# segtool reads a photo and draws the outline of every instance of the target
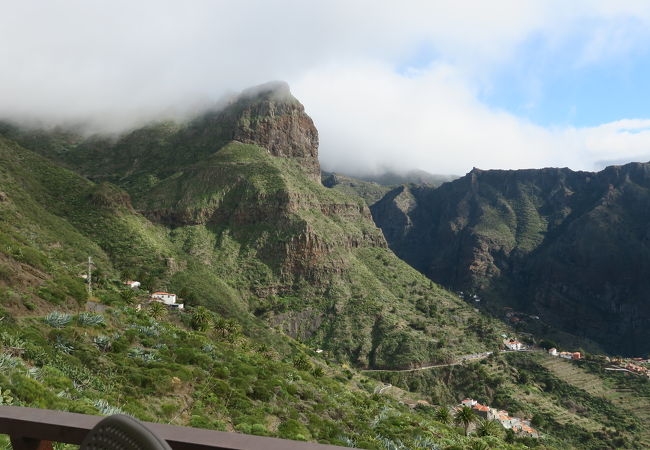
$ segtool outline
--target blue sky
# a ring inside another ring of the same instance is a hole
[[[481,100],[492,107],[501,108],[543,126],[557,126],[572,125],[578,127],[593,126],[617,120],[648,116],[650,101],[650,48],[627,50],[624,54],[612,55],[602,60],[578,64],[580,46],[573,42],[568,42],[550,54],[539,37],[527,40],[518,51],[515,61],[500,68],[491,80],[491,85],[480,94]]]
[[[188,119],[227,94],[272,80],[285,80],[313,118],[320,134],[320,160],[325,169],[354,173],[378,171],[385,168],[463,174],[473,167],[510,169],[558,166],[584,170],[600,169],[605,161],[650,161],[650,35],[650,4],[645,0],[453,0],[242,0],[237,2],[156,0],[93,2],[83,0],[19,1],[1,0],[0,41],[0,56],[4,70],[0,71],[0,118],[41,126],[82,124],[88,132],[119,133],[158,118]]]

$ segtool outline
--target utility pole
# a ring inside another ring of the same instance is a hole
[[[92,258],[90,255],[88,258],[88,270],[87,274],[88,290],[88,294],[89,298],[92,298],[92,264],[93,266]]]

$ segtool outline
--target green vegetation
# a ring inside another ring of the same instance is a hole
[[[155,320],[144,310],[140,312],[125,304],[117,304],[100,314],[91,315],[105,319],[92,328],[80,324],[82,313],[63,328],[46,327],[38,317],[20,318],[0,333],[0,403],[105,415],[125,412],[144,420],[205,428],[377,449],[391,448],[399,443],[409,448],[432,448],[424,445],[463,446],[486,438],[463,437],[463,431],[437,421],[429,409],[411,409],[388,397],[372,394],[378,383],[355,373],[345,370],[326,360],[307,355],[309,349],[289,339],[289,352],[283,355],[256,341],[239,334],[235,340],[227,339],[217,329],[198,331],[184,325],[195,317],[197,310],[185,313],[175,312],[162,320]],[[499,438],[485,441],[491,448],[512,448]],[[8,355],[18,347],[22,349],[20,357]],[[320,369],[320,374],[315,377],[313,367]]]

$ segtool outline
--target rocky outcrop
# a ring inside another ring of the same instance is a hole
[[[270,83],[246,91],[239,97],[234,107],[238,115],[237,125],[234,130],[232,138],[240,142],[255,144],[267,149],[274,156],[298,159],[312,180],[320,182],[320,167],[318,159],[318,132],[312,120],[305,112],[303,105],[290,94],[289,86],[285,83]]]

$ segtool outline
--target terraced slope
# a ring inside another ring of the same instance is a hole
[[[543,365],[559,378],[587,392],[591,395],[605,399],[621,410],[626,412],[637,418],[642,423],[650,423],[650,392],[641,393],[624,385],[622,381],[635,375],[615,374],[607,374],[603,371],[600,377],[575,364],[560,358],[548,358],[543,361]],[[639,447],[650,447],[650,429],[643,427],[637,435]],[[643,383],[642,378],[638,382]]]

